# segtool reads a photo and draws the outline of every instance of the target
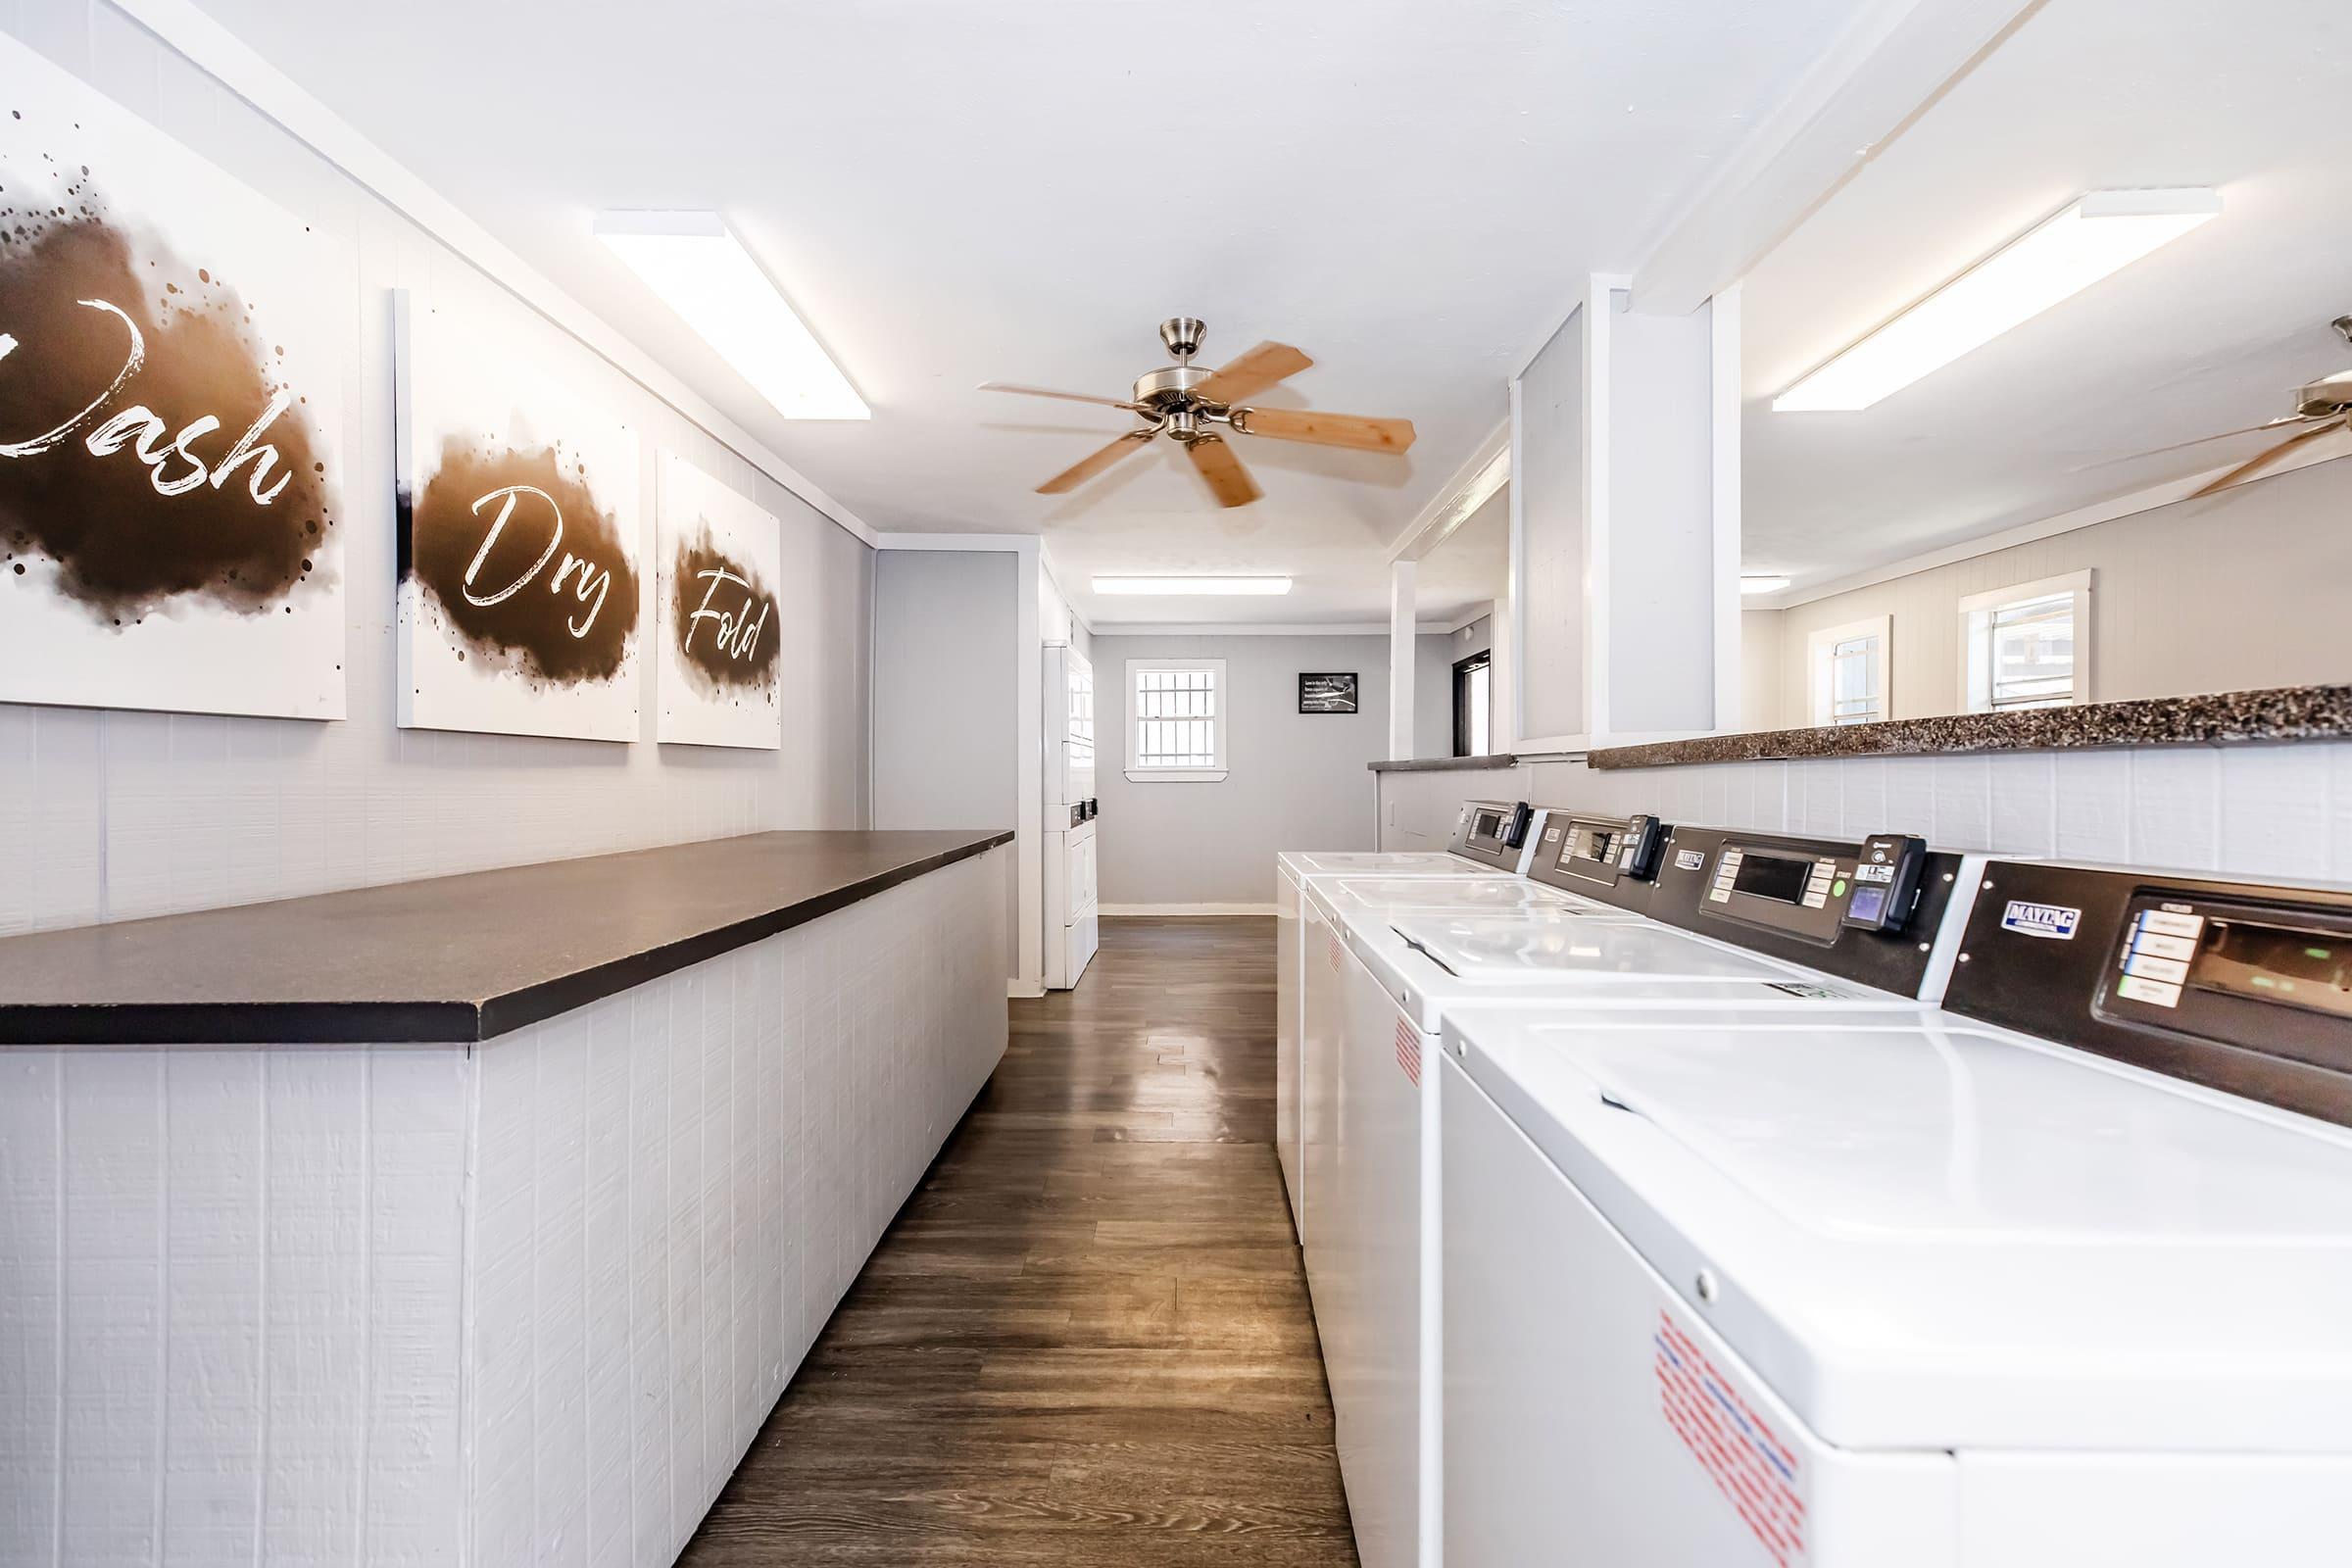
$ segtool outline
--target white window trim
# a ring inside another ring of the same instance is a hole
[[[1977,677],[1981,664],[1979,639],[1987,633],[1990,612],[2019,602],[2072,594],[2076,648],[2075,690],[2068,703],[2049,706],[2082,706],[2093,701],[2092,626],[2091,610],[2093,571],[2089,568],[2032,581],[2018,583],[1960,598],[1957,609],[1959,648],[1959,712],[1968,713],[1992,712],[1989,691],[1978,688]]]
[[[1123,715],[1125,768],[1123,777],[1132,782],[1218,782],[1228,777],[1230,758],[1227,748],[1228,716],[1231,696],[1226,677],[1226,662],[1220,659],[1131,659],[1125,662]],[[1138,718],[1136,710],[1136,678],[1139,672],[1207,670],[1211,675],[1215,699],[1213,719],[1214,753],[1221,765],[1208,768],[1144,767],[1138,761]]]
[[[1878,686],[1882,710],[1874,723],[1892,719],[1892,677],[1891,615],[1882,614],[1812,631],[1808,637],[1805,668],[1808,697],[1808,713],[1815,728],[1834,726],[1826,653],[1837,644],[1856,637],[1875,636],[1878,640]]]

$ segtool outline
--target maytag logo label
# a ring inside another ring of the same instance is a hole
[[[1685,849],[1677,852],[1676,862],[1679,869],[1688,871],[1700,869],[1704,863],[1704,855],[1701,851]]]
[[[2059,940],[2073,940],[2082,914],[2081,908],[2020,901],[2009,901],[2002,919],[2004,929],[2034,937]]]

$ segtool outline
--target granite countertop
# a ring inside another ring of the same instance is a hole
[[[231,1044],[335,1042],[474,1042],[494,1037],[750,944],[1011,840],[1010,831],[775,832],[0,939],[0,1044]]]
[[[1694,763],[2180,744],[2227,744],[2352,736],[2352,685],[2324,685],[2129,701],[1991,713],[1948,715],[1855,725],[1709,736],[1671,742],[1594,750],[1586,759],[1592,768],[1615,769]]]
[[[1497,769],[1516,765],[1518,757],[1508,754],[1494,754],[1485,756],[1377,760],[1368,763],[1369,768],[1376,772],[1400,772]]]

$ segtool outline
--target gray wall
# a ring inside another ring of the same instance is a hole
[[[884,550],[875,557],[873,672],[873,827],[887,829],[1011,828],[1017,825],[1018,739],[1016,700],[1017,574],[1022,559],[1013,553]],[[1004,856],[1008,933],[1017,928],[1017,856]],[[1007,976],[1017,968],[1017,943],[1007,955]]]
[[[1100,741],[1099,896],[1103,906],[1271,905],[1277,852],[1290,849],[1368,850],[1374,847],[1371,762],[1386,752],[1388,639],[1378,636],[1117,636],[1104,629],[1095,637]],[[1134,784],[1125,778],[1128,659],[1219,658],[1226,662],[1229,773],[1221,782]],[[1298,712],[1298,676],[1304,671],[1351,671],[1359,674],[1359,711],[1352,715],[1302,715]]]
[[[770,829],[859,827],[865,796],[868,615],[873,552],[668,406],[532,312],[111,6],[88,0],[22,0],[0,8],[0,25],[227,172],[343,243],[342,261],[318,286],[348,305],[340,484],[347,586],[347,720],[327,722],[0,705],[0,832],[18,851],[0,884],[0,933],[84,924]],[[784,747],[778,752],[657,746],[650,659],[636,745],[397,729],[395,722],[390,288],[407,286],[479,311],[511,313],[545,341],[544,364],[640,433],[643,625],[652,627],[656,453],[667,446],[781,518]]]

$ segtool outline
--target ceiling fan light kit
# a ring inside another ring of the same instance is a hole
[[[1853,412],[1864,410],[2201,225],[2222,211],[2219,193],[2202,187],[2089,192],[1970,268],[1800,379],[1773,401],[1774,412]]]
[[[1175,363],[1138,376],[1128,400],[1106,398],[1000,382],[984,382],[981,389],[1097,404],[1133,413],[1146,421],[1037,487],[1040,494],[1056,495],[1073,491],[1162,434],[1181,444],[1220,506],[1247,506],[1264,495],[1223,432],[1398,456],[1409,449],[1416,435],[1410,420],[1251,407],[1249,401],[1314,364],[1305,354],[1288,345],[1265,341],[1213,371],[1191,364],[1205,337],[1205,324],[1197,318],[1175,317],[1161,322],[1158,335]]]

